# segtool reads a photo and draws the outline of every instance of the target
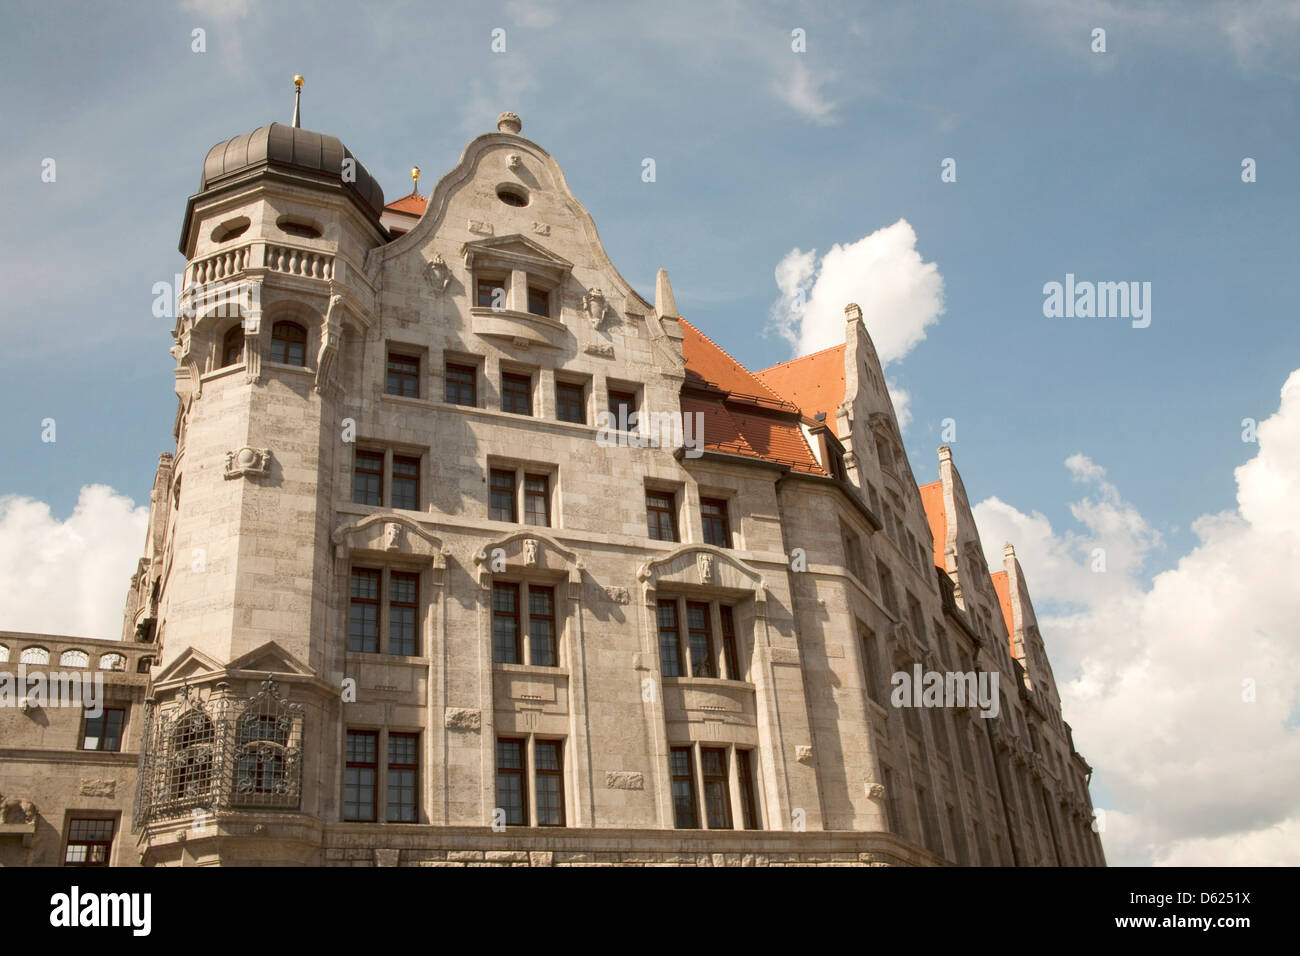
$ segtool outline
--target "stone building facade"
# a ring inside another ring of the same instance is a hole
[[[144,554],[130,585],[120,643],[0,634],[0,674],[33,647],[117,649],[127,658],[111,683],[126,712],[118,753],[84,751],[85,715],[52,708],[45,724],[20,709],[0,710],[0,792],[27,800],[4,811],[0,863],[63,863],[73,820],[112,817],[111,847],[94,852],[115,865],[829,864],[1104,865],[1088,793],[1089,767],[1073,747],[1021,569],[1009,547],[1002,570],[990,576],[956,464],[941,447],[939,482],[916,487],[875,351],[856,305],[846,307],[845,344],[754,374],[680,316],[664,271],[649,302],[617,273],[557,163],[506,112],[430,193],[385,203],[379,185],[338,139],[277,123],[214,146],[186,210],[180,247],[187,260],[175,329],[176,450],[159,458]],[[890,675],[922,671],[998,674],[998,716],[981,716],[979,706],[893,707]]]

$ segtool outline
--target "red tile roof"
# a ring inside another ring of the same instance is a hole
[[[798,423],[798,408],[775,393],[720,347],[683,318],[683,354],[686,365],[686,376],[681,402],[683,412],[704,414],[704,448],[785,464],[796,470],[822,475],[826,474],[817,461]]]
[[[818,413],[825,413],[827,424],[835,431],[836,408],[845,400],[846,385],[844,364],[845,358],[845,346],[841,344],[818,352],[776,365],[755,373],[754,377],[773,391],[794,403],[810,423]]]
[[[1009,637],[1009,649],[1013,657],[1015,656],[1014,639],[1015,627],[1009,587],[1009,577],[1005,570],[990,575],[993,584],[998,597],[1003,617]]]
[[[947,521],[943,498],[942,481],[934,481],[918,488],[928,524],[932,533],[933,545],[933,557],[935,565],[942,569],[946,569],[944,552],[946,544]]]
[[[388,211],[412,215],[417,217],[423,214],[427,205],[428,199],[413,192],[388,204],[383,208]]]

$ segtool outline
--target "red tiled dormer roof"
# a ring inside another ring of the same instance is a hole
[[[936,566],[946,570],[944,557],[947,529],[947,521],[943,498],[942,481],[935,481],[918,487],[926,518],[931,531],[933,542],[933,558]]]
[[[845,399],[846,385],[844,364],[845,358],[845,346],[842,344],[776,365],[755,373],[754,377],[773,391],[797,405],[806,420],[813,421],[818,413],[825,413],[827,423],[834,432],[836,410]]]
[[[681,401],[682,412],[703,414],[704,445],[707,449],[771,461],[799,471],[822,475],[826,474],[817,461],[799,425],[797,406],[782,398],[757,379],[752,373],[686,320],[680,319],[686,374]]]

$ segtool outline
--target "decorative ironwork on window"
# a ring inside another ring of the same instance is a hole
[[[232,698],[220,690],[201,700],[197,690],[187,686],[178,702],[158,709],[148,705],[140,769],[135,825],[204,812],[247,809],[297,809],[300,805],[304,706],[281,697],[274,679],[268,676],[258,693],[249,699]]]

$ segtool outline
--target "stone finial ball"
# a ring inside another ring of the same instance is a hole
[[[497,125],[499,131],[517,134],[521,131],[522,124],[519,116],[513,112],[507,111],[500,114],[498,118]]]

